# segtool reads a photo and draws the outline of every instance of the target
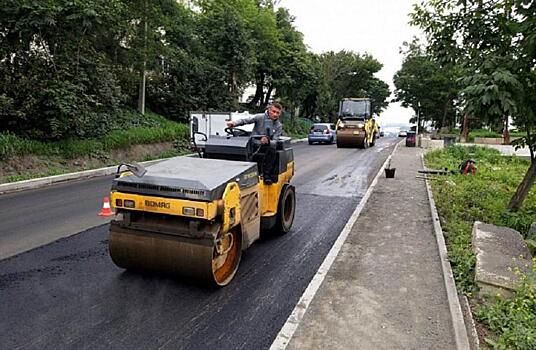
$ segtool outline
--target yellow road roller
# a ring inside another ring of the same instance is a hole
[[[117,217],[110,223],[109,250],[111,258],[117,266],[131,270],[141,270],[176,276],[224,287],[232,280],[238,268],[242,253],[265,232],[280,234],[289,232],[294,221],[296,197],[294,187],[290,182],[294,174],[294,162],[290,139],[277,141],[276,154],[277,181],[267,186],[260,175],[263,157],[258,139],[232,130],[225,136],[212,136],[206,140],[198,158],[187,156],[169,159],[143,169],[138,165],[119,166],[117,176],[113,181],[111,193],[111,206],[115,208]]]
[[[377,123],[371,117],[371,98],[346,98],[340,101],[338,114],[339,118],[336,125],[337,133],[337,147],[350,147],[367,148],[375,145],[376,135],[379,132]]]

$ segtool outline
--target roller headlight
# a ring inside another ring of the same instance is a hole
[[[195,216],[195,208],[189,207],[183,207],[183,211],[182,209],[183,215],[190,216]]]

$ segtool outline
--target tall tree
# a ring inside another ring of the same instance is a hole
[[[455,76],[452,69],[448,69],[448,67],[442,67],[432,56],[427,54],[418,41],[404,44],[406,48],[405,55],[401,68],[395,75],[393,79],[395,87],[395,96],[397,101],[401,102],[402,106],[413,108],[416,113],[419,113],[420,120],[432,122],[437,129],[444,127],[454,127],[456,115],[453,104],[457,94]]]
[[[268,90],[265,103],[267,103],[271,93],[275,89],[278,98],[282,100],[288,107],[292,108],[301,107],[304,100],[310,91],[308,87],[313,83],[314,73],[311,69],[312,64],[311,60],[312,56],[308,54],[306,47],[303,41],[303,36],[300,32],[296,30],[293,23],[294,19],[286,9],[279,8],[276,14],[278,34],[280,45],[280,57],[274,70],[272,85]]]
[[[256,4],[253,0],[204,0],[197,2],[201,9],[200,19],[202,39],[206,45],[207,53],[212,61],[227,72],[227,79],[226,83],[228,92],[236,107],[243,88],[250,80],[255,61],[254,49],[254,42],[252,34],[253,23],[258,10]]]
[[[387,105],[387,99],[389,95],[389,89],[387,84],[373,75],[382,68],[382,64],[371,56],[367,54],[360,55],[352,52],[341,51],[339,52],[328,52],[320,55],[319,60],[321,68],[320,74],[321,74],[317,99],[318,112],[323,115],[330,115],[332,120],[335,116],[338,108],[338,104],[341,99],[347,97],[368,97],[374,100],[374,113],[379,114]]]
[[[518,141],[518,145],[527,145],[531,153],[531,164],[508,206],[509,210],[515,211],[522,205],[536,177],[536,160],[534,156],[536,145],[533,129],[536,119],[531,104],[536,93],[534,81],[534,20],[536,9],[535,1],[515,0],[492,0],[488,1],[474,0],[459,1],[453,0],[435,0],[415,7],[413,22],[421,27],[427,35],[430,50],[440,59],[453,61],[465,75],[461,80],[462,87],[460,98],[467,114],[471,114],[489,124],[503,123],[509,116],[514,118],[515,123],[525,129],[527,135]]]
[[[123,100],[123,96],[109,52],[102,50],[104,43],[114,39],[122,28],[121,16],[125,5],[120,1],[96,1],[82,0],[74,2],[65,0],[21,1],[6,0],[0,8],[1,28],[0,75],[5,83],[0,86],[0,131],[5,130],[40,139],[56,139],[69,136],[83,136],[99,133],[108,123]]]

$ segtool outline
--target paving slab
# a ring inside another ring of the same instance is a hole
[[[516,270],[526,274],[529,269],[531,257],[527,246],[519,232],[510,228],[497,226],[476,221],[473,226],[472,237],[473,250],[476,256],[475,279],[480,288],[479,293],[481,296],[501,294],[505,296],[511,295],[517,282]]]

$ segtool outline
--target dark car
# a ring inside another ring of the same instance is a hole
[[[334,124],[328,123],[315,123],[310,129],[308,136],[308,141],[310,145],[316,142],[321,143],[327,143],[331,144],[335,142],[336,138],[336,129]]]
[[[408,147],[415,147],[416,145],[416,132],[414,131],[407,131],[407,134],[405,142],[407,148]]]

